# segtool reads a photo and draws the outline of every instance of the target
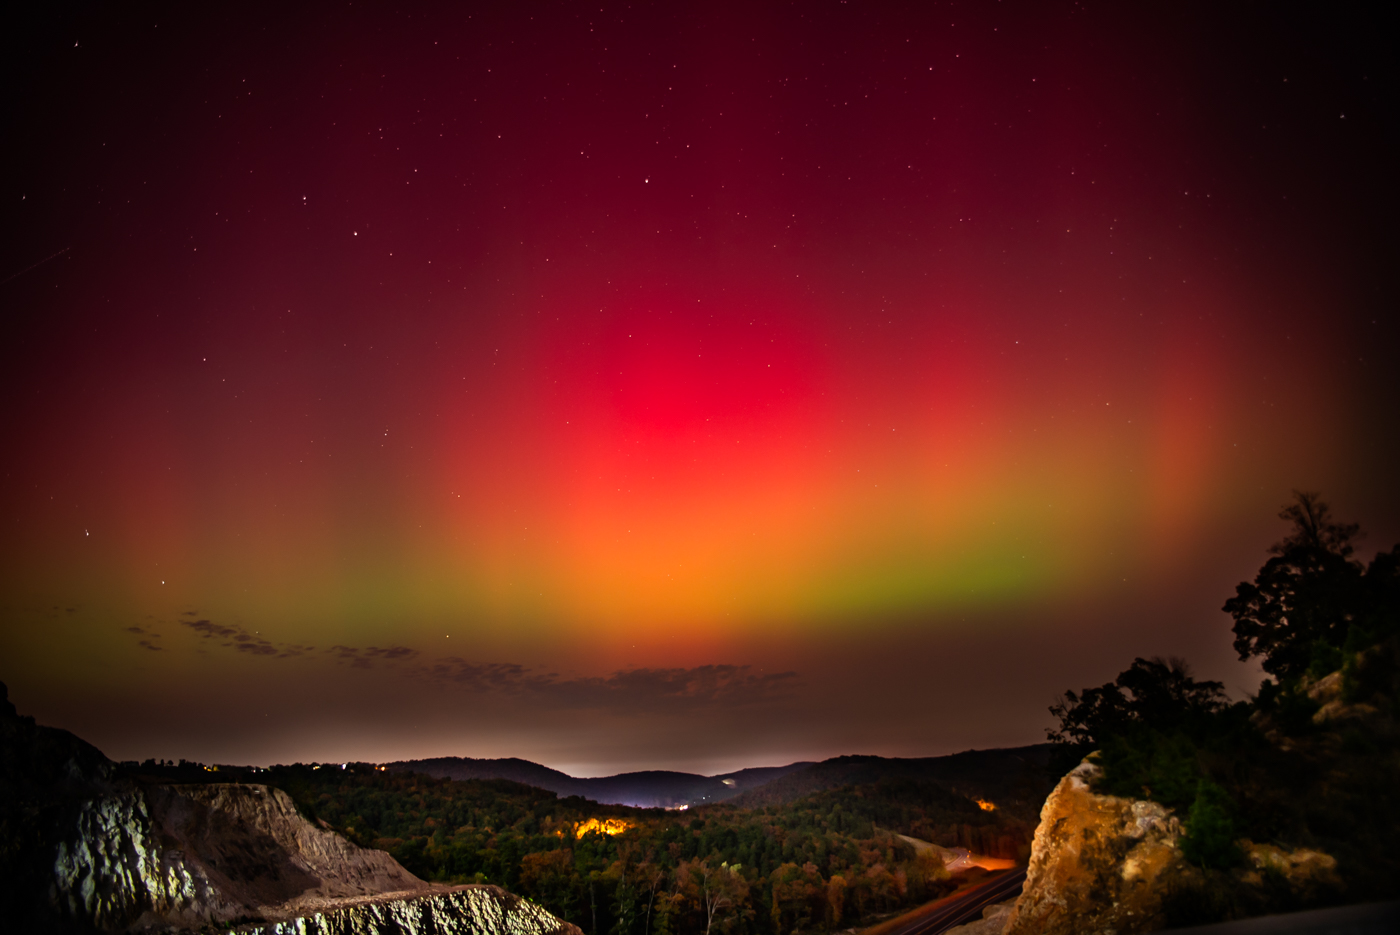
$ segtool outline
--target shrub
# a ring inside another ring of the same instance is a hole
[[[1230,798],[1220,786],[1208,779],[1201,779],[1197,786],[1197,792],[1186,822],[1186,832],[1181,841],[1182,852],[1190,862],[1206,869],[1227,869],[1240,863],[1241,855],[1235,843],[1235,831]]]

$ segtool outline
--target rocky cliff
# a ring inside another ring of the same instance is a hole
[[[242,926],[232,930],[244,935],[438,935],[453,933],[473,935],[582,935],[577,928],[559,920],[538,906],[492,886],[469,885],[407,898],[374,898],[349,901],[338,908],[301,915],[291,922]]]
[[[238,919],[289,919],[304,912],[331,907],[347,897],[422,892],[430,889],[383,852],[359,848],[333,833],[313,826],[300,816],[285,792],[257,785],[147,786],[135,784],[82,801],[71,824],[59,833],[54,852],[50,898],[65,918],[88,920],[100,930],[154,924],[195,927]]]
[[[1024,890],[1009,913],[981,922],[976,935],[1124,935],[1156,931],[1170,925],[1173,905],[1198,899],[1213,882],[1186,861],[1179,844],[1185,828],[1171,810],[1155,802],[1096,794],[1092,787],[1101,769],[1088,759],[1064,777],[1045,801],[1035,836]],[[1267,906],[1265,886],[1280,885],[1304,899],[1339,886],[1334,858],[1317,850],[1291,850],[1240,840],[1244,865],[1229,873],[1228,884],[1238,890],[1258,889],[1258,905]]]
[[[0,693],[0,918],[27,932],[140,932],[225,931],[324,933],[471,933],[475,935],[569,935],[578,931],[534,905],[490,886],[447,887],[418,880],[383,851],[362,848],[305,820],[282,790],[251,784],[166,785],[123,776],[99,751],[69,733],[35,725],[32,719],[19,717]]]
[[[1045,802],[1034,840],[1025,888],[1008,918],[1006,935],[1079,935],[1146,932],[1164,927],[1162,896],[1193,873],[1177,846],[1182,826],[1168,810],[1156,803],[1095,794],[1090,787],[1100,769],[1087,760],[1061,780]]]

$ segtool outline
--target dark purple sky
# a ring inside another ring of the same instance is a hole
[[[1011,3],[603,4],[186,6],[64,5],[4,16],[5,165],[0,190],[0,672],[21,710],[80,733],[114,756],[246,762],[517,755],[585,775],[656,766],[712,771],[854,752],[919,755],[1040,740],[1057,693],[1110,679],[1137,655],[1182,655],[1239,694],[1257,685],[1257,670],[1234,659],[1222,604],[1284,530],[1274,516],[1294,488],[1315,489],[1371,531],[1366,552],[1398,540],[1393,33],[1355,6],[1292,11],[1276,5]]]

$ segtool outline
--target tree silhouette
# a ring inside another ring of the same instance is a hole
[[[1086,749],[1100,745],[1109,738],[1144,728],[1165,733],[1183,730],[1190,732],[1195,724],[1223,710],[1228,704],[1222,683],[1214,681],[1197,681],[1191,676],[1189,667],[1182,659],[1139,658],[1113,682],[1079,692],[1067,691],[1061,701],[1049,710],[1061,720],[1058,728],[1046,731],[1051,742]]]
[[[1362,564],[1352,558],[1353,540],[1359,537],[1359,525],[1333,522],[1329,508],[1316,493],[1295,492],[1295,502],[1284,508],[1278,516],[1294,524],[1292,532],[1269,550],[1272,555],[1252,582],[1242,582],[1222,608],[1234,618],[1234,647],[1242,660],[1262,655],[1264,670],[1283,679],[1303,675],[1321,647],[1341,648],[1351,626],[1368,610]]]

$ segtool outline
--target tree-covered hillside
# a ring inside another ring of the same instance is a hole
[[[366,764],[290,766],[259,771],[148,763],[133,771],[152,781],[257,781],[285,789],[309,818],[326,823],[362,845],[385,849],[416,875],[440,882],[492,882],[531,898],[593,935],[640,935],[711,932],[756,933],[834,930],[938,897],[956,887],[935,854],[920,855],[901,835],[1012,859],[1027,855],[1034,825],[930,782],[902,779],[824,790],[784,805],[747,809],[722,804],[685,812],[601,805],[502,780],[451,780],[389,772]]]

